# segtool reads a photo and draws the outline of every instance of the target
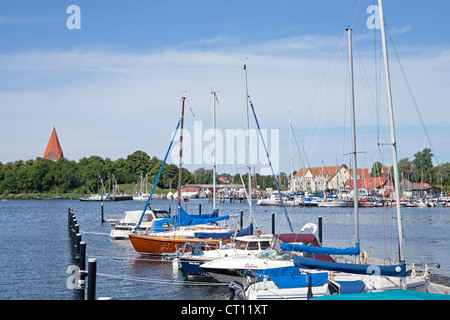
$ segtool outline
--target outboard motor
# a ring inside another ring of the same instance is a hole
[[[245,300],[244,297],[244,285],[238,281],[235,280],[230,283],[229,288],[230,292],[230,296],[229,300]]]

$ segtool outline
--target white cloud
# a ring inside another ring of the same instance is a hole
[[[339,57],[335,44],[339,44],[340,39],[314,36],[303,36],[243,47],[231,47],[216,51],[182,49],[138,54],[105,50],[84,50],[40,52],[36,51],[2,55],[0,68],[7,77],[0,80],[3,89],[0,93],[2,120],[0,134],[5,137],[0,154],[0,161],[5,162],[42,156],[53,126],[57,129],[65,155],[74,160],[94,154],[112,158],[124,157],[138,149],[160,158],[164,155],[181,110],[179,101],[182,95],[187,95],[186,127],[192,126],[194,120],[204,120],[204,128],[211,125],[211,90],[219,91],[220,104],[228,128],[245,127],[243,63],[247,63],[249,91],[262,127],[280,129],[281,149],[280,170],[287,171],[288,165],[284,158],[288,157],[288,112],[290,110],[298,141],[305,141],[311,165],[319,165],[322,160],[328,165],[334,164],[334,159],[342,157],[343,143],[341,137],[344,123],[348,126],[349,111],[345,115],[342,107],[347,101],[346,48]],[[448,123],[449,80],[450,60],[444,50],[429,52],[424,49],[425,54],[408,55],[403,62],[426,124],[433,126],[442,126]],[[396,119],[399,126],[420,126],[398,69],[392,66],[392,73]],[[374,68],[368,55],[364,68],[367,74],[355,76],[359,111],[359,125],[376,125],[374,109],[365,109],[371,101],[370,91],[361,87],[365,77],[372,79]],[[370,150],[374,134],[361,128],[359,140],[363,149]],[[379,85],[380,101],[384,103],[384,85],[382,81]],[[406,156],[411,156],[419,150],[402,150]],[[424,139],[418,128],[417,136],[410,139]],[[439,143],[435,146],[438,151],[447,147]],[[361,70],[355,57],[355,73]],[[446,161],[450,156],[444,153],[439,159]]]

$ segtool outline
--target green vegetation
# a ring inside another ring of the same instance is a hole
[[[43,159],[39,157],[34,160],[20,160],[4,164],[0,163],[0,194],[5,197],[19,194],[23,197],[45,197],[59,195],[85,195],[91,193],[101,192],[100,175],[104,182],[105,189],[109,191],[112,187],[112,176],[116,179],[117,183],[122,186],[121,192],[131,194],[135,186],[126,186],[138,181],[141,174],[146,175],[148,171],[148,181],[150,185],[155,180],[163,161],[155,157],[151,158],[144,152],[136,151],[125,159],[121,158],[114,161],[108,158],[104,159],[98,156],[85,157],[76,162],[62,158],[55,162]],[[171,186],[176,187],[178,180],[178,167],[172,164],[166,164],[162,172],[157,186],[158,192]],[[188,170],[183,169],[182,179],[184,184],[194,183],[193,177]]]
[[[98,156],[84,157],[77,162],[63,158],[55,162],[43,159],[39,157],[34,160],[20,160],[4,164],[0,163],[0,195],[4,197],[23,197],[27,198],[46,197],[52,197],[56,195],[72,196],[74,197],[101,192],[100,175],[103,180],[106,191],[112,190],[112,177],[114,176],[119,186],[120,191],[127,194],[132,194],[141,174],[145,176],[148,172],[148,183],[150,188],[157,177],[162,161],[155,157],[151,158],[143,151],[137,151],[125,158],[120,158],[114,161],[108,158],[104,159]],[[438,188],[442,187],[445,192],[450,192],[450,163],[445,163],[435,167],[431,164],[433,155],[430,149],[426,148],[424,150],[416,153],[412,161],[406,158],[399,160],[399,171],[401,176],[413,182],[424,182],[429,183]],[[157,194],[167,193],[171,189],[176,189],[178,182],[178,167],[173,164],[166,164],[161,174],[156,190]],[[182,179],[182,184],[212,184],[212,169],[199,168],[192,173],[183,168]],[[263,191],[267,188],[275,188],[274,182],[271,176],[262,176],[256,173],[256,185],[260,186]],[[287,189],[289,185],[289,176],[284,173],[280,173],[279,178],[280,189]],[[372,175],[381,172],[381,163],[375,162],[372,167]],[[241,180],[238,173],[234,178],[234,183],[240,184]],[[247,185],[248,174],[243,174],[243,182]],[[217,174],[217,183],[221,176],[232,177],[227,174]]]

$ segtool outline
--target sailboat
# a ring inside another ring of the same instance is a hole
[[[245,286],[236,282],[231,284],[232,296],[243,299],[309,299],[316,295],[322,296],[335,294],[390,291],[399,289],[425,292],[428,284],[428,278],[425,270],[424,274],[416,276],[413,268],[407,271],[405,259],[405,248],[403,232],[403,223],[400,202],[400,194],[395,132],[387,52],[383,9],[381,0],[379,0],[379,10],[381,26],[387,92],[389,112],[391,140],[393,157],[396,198],[396,203],[399,249],[399,263],[394,265],[385,265],[367,264],[360,250],[358,206],[358,198],[354,196],[355,226],[356,231],[354,247],[342,249],[332,248],[318,248],[302,245],[285,243],[281,245],[284,251],[289,251],[313,254],[342,254],[354,256],[353,263],[343,263],[323,261],[300,256],[294,256],[294,264],[298,269],[276,269],[264,272],[260,281]],[[354,170],[354,195],[358,194],[357,189],[357,174],[354,94],[353,81],[352,36],[352,29],[347,28],[349,43],[349,63],[352,118],[352,150]],[[313,276],[320,272],[319,279],[313,280]]]
[[[180,157],[178,187],[178,199],[177,212],[174,217],[159,220],[155,222],[151,230],[130,234],[129,238],[133,246],[138,253],[144,255],[162,255],[173,254],[180,250],[186,250],[186,243],[196,244],[205,250],[210,250],[219,247],[221,244],[231,242],[231,237],[234,232],[234,229],[219,227],[214,223],[229,219],[229,215],[217,217],[215,209],[212,214],[190,215],[182,208],[181,201],[182,171],[182,148],[183,132],[185,97],[182,97],[182,110],[181,119],[176,128],[181,125],[180,138]],[[136,229],[138,230],[157,181],[155,181],[153,188]],[[165,158],[159,172],[157,180],[159,177],[176,134],[174,134]]]
[[[188,277],[197,276],[209,276],[211,275],[199,266],[204,263],[225,257],[244,256],[252,256],[261,252],[270,247],[273,239],[273,235],[260,233],[258,229],[256,233],[253,232],[254,223],[257,230],[256,221],[253,214],[252,207],[251,173],[249,169],[249,192],[244,192],[247,197],[247,202],[249,206],[250,217],[252,221],[248,227],[237,232],[233,236],[234,241],[214,250],[203,251],[191,246],[190,250],[180,256],[174,266],[181,268]],[[213,91],[213,115],[214,133],[215,131],[215,115],[217,95]],[[213,173],[214,181],[213,190],[215,190],[215,175],[216,169],[215,154],[214,152]],[[213,205],[215,211],[215,194],[213,194]],[[247,144],[247,148],[251,147]]]

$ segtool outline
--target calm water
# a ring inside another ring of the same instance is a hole
[[[87,242],[87,258],[98,258],[97,297],[110,297],[114,299],[165,300],[179,299],[187,300],[228,299],[229,293],[227,286],[217,286],[208,282],[186,281],[180,271],[174,271],[170,262],[144,259],[137,255],[129,241],[110,240],[109,233],[112,226],[108,223],[101,223],[101,202],[81,202],[77,200],[10,200],[0,202],[0,299],[43,300],[70,300],[74,298],[74,292],[66,286],[70,274],[66,271],[72,263],[67,223],[67,206],[72,207],[79,222],[83,241]],[[427,261],[440,264],[439,275],[432,280],[450,286],[450,208],[404,208],[407,262],[423,263]],[[360,235],[362,248],[368,252],[371,246],[374,255],[381,258],[394,257],[397,250],[395,208],[360,208]],[[351,244],[353,233],[353,208],[332,209],[320,208],[290,208],[288,212],[296,233],[307,222],[317,223],[318,215],[323,216],[323,241],[326,246],[346,246]],[[259,226],[267,232],[271,233],[271,212],[276,212],[276,232],[289,232],[282,209],[277,207],[259,207],[255,205],[254,210]],[[125,210],[143,209],[145,202],[127,201],[114,203],[104,203],[105,218],[120,218]],[[248,204],[228,203],[218,204],[221,214],[235,214],[242,210],[247,214]],[[203,200],[192,200],[187,205],[189,213],[197,213],[201,202],[203,213],[210,212],[211,204]],[[154,201],[152,207],[167,209],[170,203],[173,211],[176,205],[175,201]],[[238,223],[238,219],[230,220],[232,224]],[[248,216],[243,222],[248,225]]]

